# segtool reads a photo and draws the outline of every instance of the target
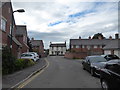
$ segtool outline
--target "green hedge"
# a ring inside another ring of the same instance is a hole
[[[35,62],[30,59],[17,59],[11,55],[10,51],[8,47],[4,47],[2,51],[2,74],[4,75],[14,73],[14,72],[25,68],[31,66],[35,64]]]
[[[30,59],[18,59],[17,61],[16,59],[15,65],[17,70],[20,70],[33,65],[36,63]]]

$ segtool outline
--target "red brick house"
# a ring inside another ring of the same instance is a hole
[[[13,12],[12,6],[11,2],[2,2],[2,15],[0,19],[2,20],[0,20],[1,22],[0,33],[2,33],[2,47],[8,46],[9,47],[10,47],[10,43],[11,33],[11,28],[12,22],[11,18],[13,18],[13,27],[14,25],[13,31],[13,33],[12,36],[13,34],[12,38],[13,36],[12,43],[12,52],[15,57],[19,57],[20,52],[21,54],[21,49],[22,45],[21,44],[15,37],[16,30],[16,26],[14,16],[12,12]]]
[[[80,36],[79,39],[70,39],[70,52],[69,53],[67,52],[65,56],[65,57],[72,58],[85,58],[86,56],[93,55],[99,55],[106,54],[104,51],[104,49],[107,49],[106,46],[108,47],[110,42],[112,43],[113,42],[114,43],[118,38],[116,33],[115,38],[116,39],[112,39],[111,35],[109,39],[103,39],[100,37],[97,39],[91,39],[91,37],[90,37],[87,39],[82,39]],[[111,54],[113,54],[112,52]]]
[[[45,56],[44,51],[44,45],[42,40],[34,40],[34,38],[32,38],[31,42],[33,51],[38,53],[40,57],[44,57]]]
[[[29,48],[27,44],[27,29],[26,25],[17,25],[16,28],[16,35],[15,35],[17,39],[22,45],[22,53],[27,52],[29,52]]]

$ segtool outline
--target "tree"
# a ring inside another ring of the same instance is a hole
[[[100,39],[105,39],[105,38],[102,33],[96,33],[98,34],[93,34],[95,35],[91,38],[94,39],[99,39],[100,36],[102,38]]]

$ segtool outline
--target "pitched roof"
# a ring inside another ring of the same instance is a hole
[[[108,42],[113,41],[116,39],[109,40],[111,39],[101,39],[103,40],[95,39],[70,39],[70,45],[106,45]]]
[[[103,48],[104,50],[111,49],[120,49],[120,38],[119,40],[115,40],[110,42]]]
[[[50,44],[50,47],[66,47],[66,44],[64,43],[57,43],[53,44]]]
[[[42,45],[43,47],[43,41],[41,40],[31,40],[32,47],[33,46],[41,46]]]
[[[14,37],[12,37],[12,40],[18,45],[22,47],[22,44]],[[9,38],[11,38],[11,35],[8,35]]]
[[[17,27],[16,31],[16,35],[27,35],[27,30],[26,25],[18,25],[15,27]]]

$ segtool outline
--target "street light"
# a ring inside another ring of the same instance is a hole
[[[13,11],[13,13],[16,12],[22,13],[26,11],[24,9],[20,9],[18,10]]]
[[[22,13],[26,11],[23,9],[19,9],[17,10],[16,10],[12,12],[11,21],[12,22],[11,25],[11,33],[10,46],[10,51],[12,55],[12,40],[13,34],[12,36],[13,32],[12,34],[13,30],[13,26],[14,20],[13,21],[14,17],[13,19],[14,15],[13,16],[14,12],[17,12]]]

